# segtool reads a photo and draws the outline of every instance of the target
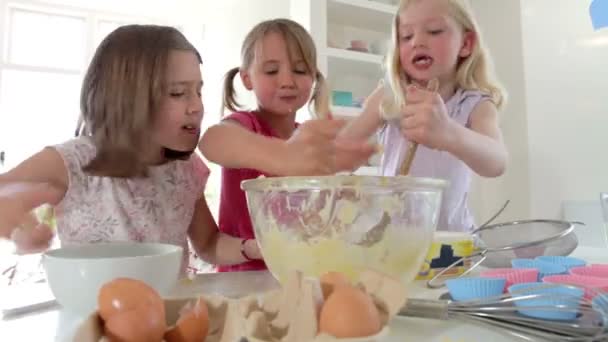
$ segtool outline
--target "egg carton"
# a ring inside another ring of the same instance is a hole
[[[349,342],[371,342],[384,340],[390,333],[389,322],[406,302],[405,288],[400,281],[373,271],[365,271],[361,275],[357,286],[371,297],[380,315],[382,330],[373,336],[354,338],[337,338],[319,333],[319,315],[324,299],[320,282],[316,279],[306,278],[299,272],[294,272],[289,275],[282,289],[236,299],[227,298],[219,295],[202,296],[207,306],[209,321],[206,342],[298,342],[303,341],[326,342],[336,341]],[[103,323],[97,313],[92,313],[78,328],[74,340],[80,342],[104,342],[109,341],[104,336]],[[185,298],[181,299],[164,299],[168,327],[175,325],[183,308],[191,306],[198,298]]]

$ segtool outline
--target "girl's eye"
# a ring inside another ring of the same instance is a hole
[[[437,29],[439,30],[430,30],[429,33],[433,35],[438,35],[444,32],[443,31],[442,29]]]
[[[401,39],[403,41],[407,41],[411,40],[412,36],[413,35],[404,35],[406,36],[402,36]]]
[[[175,98],[183,96],[185,94],[182,92],[171,92],[170,95],[172,97],[177,97]]]
[[[299,74],[308,74],[308,71],[305,69],[296,69],[295,68],[294,73]]]

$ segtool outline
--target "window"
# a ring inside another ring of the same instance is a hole
[[[4,161],[0,171],[10,169],[32,154],[45,146],[59,143],[73,137],[79,112],[79,94],[82,77],[88,62],[96,47],[107,34],[119,26],[128,23],[150,22],[147,18],[129,17],[116,19],[111,16],[91,10],[76,11],[58,6],[36,6],[8,3],[5,8],[7,20],[2,25],[5,39],[0,66],[0,151],[4,152]]]
[[[56,143],[72,135],[78,113],[78,91],[82,72],[86,59],[87,18],[66,13],[46,12],[25,7],[10,6],[6,7],[7,19],[3,26],[6,39],[0,65],[0,134],[2,138],[0,148],[4,153],[4,167],[8,169],[45,145]]]
[[[0,86],[0,112],[2,116],[0,127],[0,133],[7,142],[7,166],[11,167],[44,146],[61,142],[73,136],[78,116],[78,95],[81,79],[79,74],[63,72],[48,72],[14,68],[3,68]]]
[[[84,68],[86,49],[87,18],[82,16],[73,16],[61,14],[48,13],[19,8],[9,8],[8,13],[9,19],[8,23],[7,62],[14,65],[55,68],[64,71],[78,72]]]

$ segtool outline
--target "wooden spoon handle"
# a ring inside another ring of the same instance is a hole
[[[411,142],[406,153],[406,155],[400,167],[399,175],[408,175],[419,144],[415,142]],[[439,88],[439,83],[437,79],[431,79],[427,84],[427,90],[433,92],[437,92]]]

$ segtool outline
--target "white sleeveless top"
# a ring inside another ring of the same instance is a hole
[[[474,220],[468,206],[468,195],[472,180],[473,172],[464,162],[447,152],[432,149],[419,145],[411,166],[410,175],[417,177],[426,177],[442,179],[449,182],[448,188],[444,190],[442,205],[438,222],[437,230],[457,231],[470,231],[474,226]],[[381,161],[381,173],[385,176],[393,176],[397,174],[409,144],[401,132],[399,120],[390,120],[380,133],[380,140],[385,149]],[[471,113],[480,102],[490,100],[489,96],[479,91],[458,89],[452,97],[445,103],[448,116],[462,126],[468,127]]]
[[[62,245],[120,241],[153,242],[173,244],[183,247],[184,251],[182,273],[188,265],[189,250],[187,240],[187,231],[190,225],[197,200],[204,196],[204,188],[209,175],[209,170],[198,155],[194,154],[187,160],[178,160],[149,168],[149,176],[145,178],[119,178],[92,176],[84,173],[81,169],[96,155],[96,148],[89,137],[80,137],[54,147],[63,158],[68,174],[69,183],[65,196],[55,208],[58,236]]]

